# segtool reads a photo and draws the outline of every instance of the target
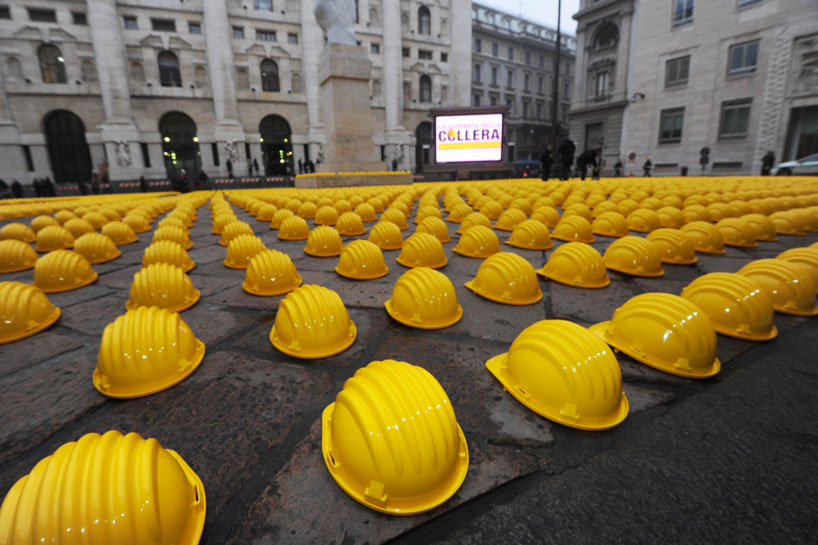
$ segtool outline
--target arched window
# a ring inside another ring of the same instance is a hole
[[[422,35],[431,35],[431,14],[429,9],[425,6],[421,6],[418,10],[418,33]]]
[[[432,101],[432,85],[431,78],[426,75],[421,75],[419,82],[419,95],[421,103],[428,103]]]
[[[58,47],[48,44],[44,44],[38,50],[38,56],[43,82],[48,84],[57,83],[66,83],[66,76],[64,60]]]
[[[43,129],[45,136],[52,173],[57,183],[86,181],[90,179],[92,168],[91,158],[85,135],[85,126],[81,119],[72,112],[64,110],[57,110],[46,115],[43,120]]]
[[[617,26],[612,23],[606,23],[595,33],[594,44],[594,49],[599,49],[609,47],[614,45],[618,42],[619,34]]]
[[[183,175],[183,170],[191,179],[195,179],[200,168],[199,148],[196,123],[187,115],[180,112],[169,112],[162,116],[159,123],[159,130],[162,141],[163,156],[167,175],[170,179],[176,180]]]
[[[259,125],[260,142],[265,175],[269,176],[286,174],[292,171],[292,164],[293,158],[291,138],[291,129],[289,123],[281,116],[272,114],[263,118]]]
[[[158,61],[160,76],[160,82],[163,87],[181,87],[182,85],[178,58],[175,54],[167,51],[162,51],[158,57]]]
[[[278,66],[272,59],[266,59],[261,62],[260,68],[261,72],[262,88],[263,92],[280,92],[279,77]]]

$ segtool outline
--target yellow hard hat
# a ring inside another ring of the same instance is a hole
[[[190,239],[186,231],[179,227],[173,226],[168,226],[164,227],[159,227],[153,232],[152,243],[154,243],[165,240],[174,242],[180,245],[183,249],[187,250],[193,248],[193,243]],[[227,231],[226,227],[222,234],[223,240],[230,240],[224,238]],[[241,233],[238,233],[229,237],[231,239]],[[242,223],[244,226],[243,222],[232,222],[235,223]],[[252,235],[252,230],[249,231]],[[224,244],[226,247],[227,243]]]
[[[270,222],[278,209],[275,205],[271,204],[265,204],[260,207],[256,216],[257,220],[266,222]]]
[[[184,272],[188,272],[194,268],[195,263],[189,256],[185,249],[178,243],[168,240],[164,240],[153,243],[145,249],[142,261],[142,266],[145,267],[155,263],[167,263],[182,268]]]
[[[565,218],[573,216],[579,216],[584,218],[590,223],[593,218],[593,214],[590,208],[585,204],[580,202],[576,202],[566,207],[564,207],[564,211],[561,218]]]
[[[101,233],[111,239],[115,245],[124,245],[133,243],[139,240],[137,236],[131,227],[125,223],[120,221],[111,221],[102,227]]]
[[[342,352],[352,345],[356,338],[357,330],[340,297],[336,292],[322,286],[314,285],[304,285],[292,291],[280,302],[270,336],[273,346],[285,354],[302,359],[316,359],[330,357]]]
[[[710,273],[697,278],[682,290],[682,297],[692,302],[707,314],[717,332],[729,336],[747,340],[762,341],[773,339],[778,332],[773,322],[774,311],[771,297],[762,286],[747,277],[732,273]]]
[[[214,211],[211,233],[221,235],[226,225],[234,221],[238,221],[236,216],[230,209],[229,211],[219,212]]]
[[[712,216],[705,206],[698,204],[693,204],[683,207],[682,213],[686,223],[691,223],[701,221],[709,222],[712,221]]]
[[[397,321],[408,326],[421,329],[441,329],[455,324],[461,319],[463,311],[458,303],[454,287],[446,275],[426,267],[416,267],[403,274],[394,285],[391,298],[385,303],[385,307],[390,316]]]
[[[196,289],[187,274],[179,267],[166,263],[155,263],[143,268],[135,274],[131,285],[129,298],[125,308],[134,309],[140,306],[155,306],[175,312],[180,312],[192,306],[199,300],[200,291]]]
[[[534,209],[530,218],[530,219],[539,221],[545,224],[548,228],[552,229],[556,226],[560,219],[559,212],[552,206],[541,206]]]
[[[354,211],[361,217],[364,222],[369,222],[378,220],[375,209],[371,204],[363,202],[354,207]]]
[[[91,284],[98,278],[98,274],[94,271],[86,258],[76,252],[68,250],[55,250],[39,258],[35,264],[34,273],[34,284],[44,292],[49,293],[63,292],[76,289]]]
[[[451,402],[438,381],[423,368],[403,362],[388,360],[371,362],[348,380],[334,402],[322,412],[322,452],[329,472],[338,485],[351,497],[363,505],[379,512],[396,515],[411,515],[431,510],[448,500],[459,488],[467,474],[469,462],[467,442],[456,420]]]
[[[657,212],[647,208],[640,208],[630,213],[627,217],[628,226],[630,231],[643,232],[647,233],[661,227],[661,221]]]
[[[503,211],[503,206],[498,202],[492,199],[488,199],[487,201],[482,204],[479,208],[479,212],[487,217],[491,220],[497,220],[502,215]],[[459,214],[463,212],[458,212]]]
[[[270,223],[270,227],[275,230],[279,229],[282,223],[287,219],[295,216],[294,212],[285,208],[280,208],[282,209],[277,210],[273,216]],[[316,225],[320,225],[318,222]]]
[[[755,231],[749,222],[740,218],[725,218],[717,222],[715,226],[722,235],[725,244],[731,246],[752,248],[759,246],[755,239]]]
[[[577,242],[562,245],[554,251],[544,267],[535,272],[547,278],[567,285],[584,288],[603,288],[609,285],[610,281],[602,255],[590,245]]]
[[[98,212],[104,216],[108,222],[121,221],[121,216],[115,209],[111,207],[103,207],[99,208]]]
[[[466,282],[465,286],[484,298],[500,303],[512,305],[528,305],[536,303],[542,299],[542,295],[534,268],[525,258],[512,253],[501,252],[488,257],[480,266],[474,280]]]
[[[151,230],[150,223],[147,218],[141,215],[130,213],[123,217],[122,222],[130,226],[136,234],[147,232]],[[93,230],[93,226],[88,222],[88,226]],[[79,218],[75,218],[79,221],[84,221]],[[74,220],[70,220],[66,223],[66,227],[69,222]]]
[[[291,216],[283,221],[279,227],[278,238],[280,240],[293,241],[309,239],[309,226],[306,221],[306,220],[298,216]]]
[[[658,249],[645,238],[634,236],[627,236],[616,240],[609,245],[604,255],[604,261],[607,269],[635,276],[648,277],[661,277],[664,273],[661,264],[661,256]]]
[[[19,282],[4,281],[0,283],[0,345],[28,337],[45,329],[57,321],[60,315],[60,309],[52,304],[42,290],[35,286]],[[2,537],[2,524],[0,524],[0,537]]]
[[[245,280],[242,285],[243,289],[249,293],[260,296],[272,296],[281,295],[290,291],[301,285],[302,279],[288,255],[276,250],[266,250],[257,254],[251,259],[246,272]]]
[[[415,233],[427,233],[434,236],[436,238],[443,244],[450,242],[451,240],[446,223],[440,218],[433,216],[428,216],[421,220],[416,229]]]
[[[223,262],[226,267],[234,269],[246,269],[249,265],[251,258],[257,254],[267,249],[262,240],[258,236],[247,234],[242,234],[232,239],[228,246],[225,259]]]
[[[57,225],[50,225],[40,230],[37,234],[36,250],[40,252],[50,252],[56,250],[73,248],[74,240],[73,235],[64,227]]]
[[[84,219],[93,225],[94,229],[100,229],[104,224],[108,222],[108,218],[97,212],[91,211],[83,214],[82,219]]]
[[[750,226],[754,229],[756,239],[760,241],[778,241],[775,225],[769,217],[759,213],[752,213],[740,217],[748,222]]]
[[[464,203],[460,203],[453,207],[447,216],[446,221],[454,223],[460,223],[466,217],[474,211],[469,205]],[[485,214],[490,217],[492,217],[488,214]]]
[[[107,262],[120,257],[122,253],[108,236],[95,232],[91,232],[81,236],[74,241],[74,251],[87,259],[90,264],[97,264]]]
[[[775,227],[776,233],[786,235],[805,236],[807,233],[805,226],[798,220],[798,218],[790,214],[789,211],[779,211],[781,212],[776,212],[769,216]]]
[[[816,308],[816,293],[818,286],[810,275],[809,269],[798,263],[787,261],[783,259],[761,259],[750,262],[736,273],[750,278],[766,289],[772,300],[774,309],[779,312],[799,316],[813,316],[818,315],[818,308]]]
[[[542,223],[536,220],[529,219],[521,222],[515,227],[511,235],[505,244],[520,248],[532,250],[547,250],[552,248],[553,244],[547,227]]]
[[[325,205],[318,208],[314,218],[314,224],[318,226],[334,226],[336,223],[339,215],[337,209],[333,206],[329,205]]]
[[[318,209],[316,204],[312,202],[303,202],[299,207],[296,212],[297,215],[303,218],[308,219],[314,218],[316,214]],[[273,212],[267,221],[273,218],[272,217]]]
[[[715,376],[722,366],[716,356],[717,339],[715,330],[708,316],[694,304],[679,296],[662,293],[645,293],[632,298],[616,310],[611,320],[594,325],[589,329],[614,348],[645,364],[665,372],[689,378],[704,378]]]
[[[600,339],[579,325],[564,320],[544,320],[535,323],[522,331],[512,343],[509,352],[487,360],[486,367],[512,396],[529,409],[550,420],[571,427],[584,430],[601,430],[613,428],[626,418],[629,408],[628,401],[623,390],[619,365],[610,348]]]
[[[800,264],[808,269],[813,280],[818,284],[818,249],[809,247],[803,248],[793,248],[785,251],[777,255],[776,259],[784,260]]]
[[[289,210],[294,213],[298,211],[302,203],[299,199],[295,198],[291,198],[286,201],[285,205],[285,209]]]
[[[664,206],[656,210],[657,215],[659,218],[661,227],[670,228],[678,228],[685,224],[686,222],[684,217],[682,211],[675,207],[671,206]]]
[[[339,214],[343,214],[344,213],[352,210],[352,203],[345,199],[340,199],[335,202],[335,207]]]
[[[0,240],[0,273],[9,273],[23,271],[33,268],[38,258],[36,251],[28,244],[20,240],[12,239]]]
[[[189,230],[187,226],[185,221],[179,217],[167,216],[158,222],[157,227],[158,228],[169,226],[177,227],[181,229],[189,236]],[[105,228],[103,226],[103,233]]]
[[[491,229],[492,227],[491,221],[488,216],[480,212],[473,212],[464,218],[460,223],[456,232],[458,234],[462,234],[471,227],[477,225],[482,225]]]
[[[94,232],[93,226],[88,222],[80,218],[71,218],[63,225],[76,239],[85,234]],[[147,230],[150,230],[149,225]]]
[[[169,388],[185,379],[196,369],[203,359],[205,351],[205,344],[196,338],[188,326],[177,313],[155,307],[142,307],[127,311],[104,329],[96,366],[93,376],[93,384],[102,395],[115,398],[133,398],[147,396]]]
[[[30,223],[31,228],[33,229],[35,233],[48,226],[55,225],[62,225],[56,218],[46,215],[41,215],[32,219]]]
[[[592,233],[597,235],[609,237],[623,237],[629,235],[629,230],[627,220],[623,215],[616,211],[609,211],[601,214],[595,218],[592,224]]]
[[[695,248],[693,243],[681,230],[668,228],[660,228],[648,234],[646,239],[656,247],[659,252],[662,262],[681,265],[695,264],[698,259],[695,253]]]
[[[348,211],[341,214],[338,218],[336,224],[336,229],[338,233],[344,236],[356,236],[365,234],[366,232],[361,216],[352,211]]]
[[[65,210],[60,210],[55,213],[54,217],[60,224],[64,226],[64,225],[68,220],[78,217],[72,211],[63,209]]]
[[[685,225],[680,229],[691,241],[695,247],[695,251],[705,253],[722,255],[726,253],[723,247],[724,243],[723,237],[721,233],[713,224],[703,221],[696,221]]]
[[[338,274],[347,278],[359,280],[370,280],[386,276],[389,270],[385,262],[381,249],[375,244],[367,240],[360,239],[352,241],[345,246],[342,251],[335,269]]]
[[[403,241],[399,226],[392,222],[386,221],[382,221],[377,223],[371,228],[368,236],[368,240],[376,245],[383,250],[397,250],[402,247]]]
[[[206,504],[204,488],[200,479],[176,452],[162,447],[156,439],[144,439],[134,432],[124,436],[119,431],[110,431],[102,435],[91,433],[74,442],[65,443],[52,454],[39,461],[29,474],[18,480],[8,493],[0,509],[0,539],[4,543],[81,543],[91,545],[169,544],[196,545],[200,540],[205,520]]]
[[[396,224],[400,230],[404,230],[408,229],[408,224],[404,212],[399,209],[395,208],[389,208],[382,213],[380,217],[380,222],[390,222]]]
[[[526,220],[526,216],[524,212],[515,208],[511,208],[503,212],[498,219],[494,229],[504,231],[512,231],[520,223]]]
[[[304,251],[309,255],[316,257],[332,257],[340,255],[343,248],[343,243],[340,235],[336,229],[330,226],[325,225],[316,227],[310,232]]]
[[[429,205],[421,206],[419,205],[418,211],[415,217],[414,223],[419,224],[425,219],[431,217],[439,219],[442,221],[442,213],[440,209],[437,205]]]
[[[403,245],[402,251],[396,260],[400,264],[407,267],[420,267],[439,268],[447,265],[447,259],[441,242],[434,236],[424,232],[414,234],[407,238]]]
[[[453,251],[463,256],[482,259],[500,251],[499,239],[492,229],[481,225],[475,225],[467,230],[460,238]]]
[[[607,212],[619,212],[619,206],[615,202],[607,200],[603,200],[594,206],[592,213],[593,218],[596,218]]]
[[[590,243],[595,241],[592,228],[590,222],[582,216],[574,215],[573,216],[563,217],[554,228],[551,234],[553,239],[569,242],[579,242]]]

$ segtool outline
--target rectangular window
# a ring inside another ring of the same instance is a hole
[[[243,39],[245,37],[244,32],[244,27],[234,26],[232,28],[232,34],[233,38],[239,39]]]
[[[28,8],[29,20],[36,22],[57,22],[55,10],[51,9]]]
[[[498,85],[499,71],[497,67],[492,67],[491,70],[491,84],[494,85]]]
[[[256,10],[269,11],[273,11],[273,0],[254,0],[254,9]]]
[[[269,30],[264,30],[256,29],[255,33],[257,41],[261,41],[276,42],[276,32]]]
[[[530,51],[526,51],[525,54],[525,64],[530,65],[531,63],[531,53]]]
[[[448,62],[448,53],[444,52],[441,52],[440,57],[441,62],[446,63]]]
[[[688,84],[689,77],[690,57],[689,55],[687,56],[671,59],[666,62],[665,87],[670,87]]]
[[[143,160],[143,164],[145,168],[151,168],[151,164],[149,152],[149,148],[147,143],[140,143],[140,146]]]
[[[22,147],[27,169],[29,172],[33,172],[35,170],[32,158],[30,147],[29,145],[23,145]]]
[[[170,19],[156,19],[152,18],[151,20],[152,26],[153,31],[171,32],[175,32],[175,21]]]
[[[723,102],[722,105],[720,121],[719,138],[743,138],[747,136],[752,100],[753,99],[743,99]]]
[[[514,49],[511,47],[509,47],[508,50],[508,60],[513,60],[514,58]]]
[[[378,43],[371,43],[370,48],[372,54],[380,54],[380,44]]]
[[[419,49],[418,54],[419,59],[426,60],[432,60],[433,56],[431,50],[420,50]]]
[[[474,64],[473,76],[473,80],[476,82],[481,82],[481,66],[478,62]]]
[[[481,52],[482,44],[480,39],[475,39],[475,52],[479,53]]]
[[[497,43],[493,43],[492,46],[492,55],[495,57],[499,56],[498,55],[498,45]]]
[[[536,117],[539,121],[543,119],[543,103],[538,102],[536,105]]]
[[[123,17],[124,27],[127,29],[136,29],[138,28],[137,19],[135,16],[125,16]]]
[[[746,74],[755,72],[758,60],[760,41],[755,41],[742,43],[731,46],[729,50],[728,59],[728,75],[735,75]]]
[[[513,117],[514,113],[514,99],[512,98],[507,98],[506,101],[506,106],[508,110],[508,115],[512,117]]]
[[[522,114],[523,118],[527,118],[529,114],[529,109],[530,105],[528,101],[523,101],[522,106],[523,104],[523,112]]]
[[[545,57],[544,55],[540,55],[539,58],[539,66],[542,68],[546,67],[545,66]]]
[[[673,26],[677,26],[689,23],[691,23],[693,19],[694,7],[694,0],[673,0],[673,5],[672,22]]]
[[[498,97],[493,95],[493,96],[490,97],[490,105],[495,106],[497,105],[497,101]]]
[[[507,87],[511,88],[512,86],[513,88],[514,78],[514,74],[512,70],[508,70],[507,73]]]
[[[539,78],[538,76],[538,93],[543,93],[544,83],[544,79],[541,75]]]
[[[211,152],[213,160],[213,165],[215,166],[219,166],[220,164],[220,159],[219,154],[218,145],[215,141],[214,143],[211,143]]]
[[[480,106],[481,104],[481,95],[477,94],[476,94],[474,95],[473,96],[473,106]]]
[[[87,25],[87,17],[86,13],[82,12],[72,12],[72,18],[73,24],[78,25]]]
[[[406,47],[402,47],[402,57],[407,58],[411,57],[410,56],[410,48]]]
[[[189,22],[188,26],[189,28],[189,33],[192,34],[201,34],[202,30],[201,27],[201,23],[197,22]]]
[[[660,118],[660,127],[659,144],[677,143],[681,142],[685,107],[681,108],[677,108],[662,110]]]
[[[524,77],[524,91],[529,91],[530,83],[530,76],[529,74],[525,74]]]
[[[11,15],[9,6],[5,5],[1,6],[0,7],[0,19],[11,19]]]
[[[294,33],[288,33],[288,43],[291,44],[298,44],[299,42],[299,38],[298,34]]]
[[[595,97],[604,97],[607,95],[608,81],[608,71],[604,71],[596,73]]]

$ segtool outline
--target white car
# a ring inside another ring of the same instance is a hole
[[[781,163],[773,167],[771,170],[771,175],[818,175],[818,154],[811,154],[800,159]]]

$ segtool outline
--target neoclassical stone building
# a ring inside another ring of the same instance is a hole
[[[46,175],[59,182],[87,180],[93,171],[107,166],[112,180],[167,178],[184,168],[190,175],[202,170],[211,176],[226,176],[228,158],[236,175],[247,174],[248,160],[258,162],[260,174],[276,175],[304,160],[320,161],[324,139],[319,94],[318,60],[326,40],[313,15],[313,0],[4,0],[0,8],[0,178],[27,181]],[[418,135],[424,135],[432,107],[469,105],[471,93],[471,0],[357,0],[356,38],[371,60],[370,100],[374,127],[373,156],[408,170],[422,165],[423,154],[415,151]]]
[[[505,155],[509,160],[538,159],[553,134],[552,110],[556,43],[556,31],[497,10],[474,3],[472,7],[473,31],[472,58],[472,106],[504,105],[509,109],[506,118],[507,141]],[[576,41],[573,36],[562,35],[558,118],[560,123],[565,124],[573,88]]]
[[[813,0],[733,0],[716,2],[700,0],[583,0],[576,16],[578,46],[575,97],[570,109],[571,135],[580,149],[601,146],[609,170],[619,157],[627,165],[627,155],[634,153],[637,174],[646,157],[650,156],[658,174],[678,174],[684,166],[693,174],[700,174],[700,151],[706,147],[711,151],[705,173],[726,174],[758,173],[762,156],[771,149],[779,162],[818,152],[818,4]]]

